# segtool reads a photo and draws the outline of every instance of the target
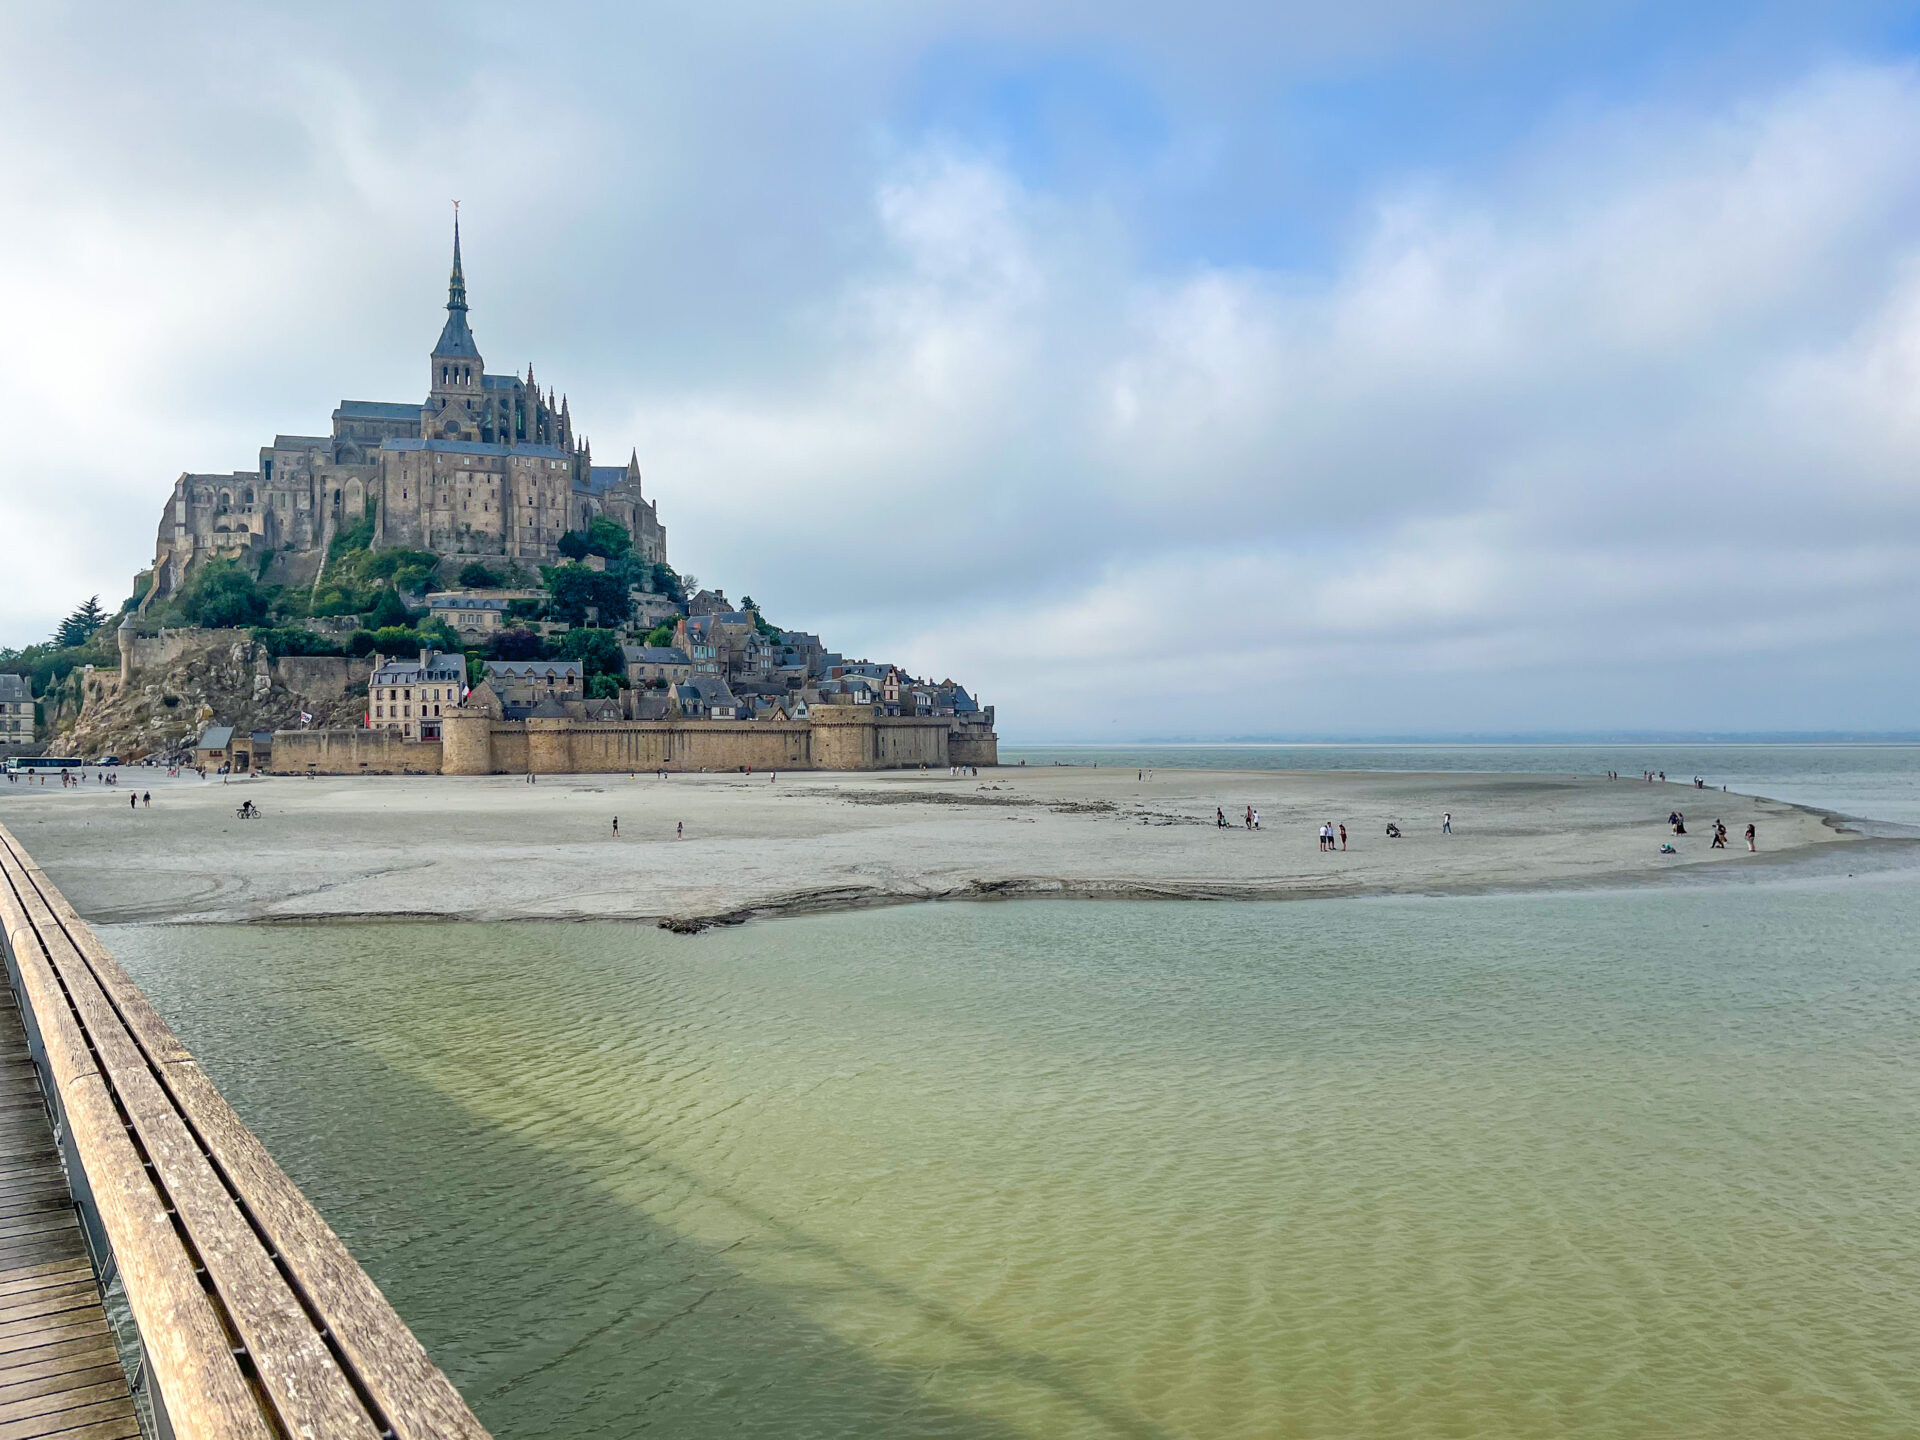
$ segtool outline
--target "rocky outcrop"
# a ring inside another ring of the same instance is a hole
[[[93,669],[69,675],[57,733],[48,753],[88,757],[113,754],[130,761],[151,756],[169,761],[186,758],[196,738],[209,724],[230,725],[242,731],[297,728],[305,711],[317,726],[360,725],[365,707],[365,662],[323,662],[339,673],[317,677],[315,660],[273,662],[250,638],[230,631],[173,631],[169,655],[160,663],[135,669],[125,683],[116,672]]]

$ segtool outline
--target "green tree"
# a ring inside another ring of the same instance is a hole
[[[99,603],[99,595],[94,595],[77,607],[75,611],[60,623],[53,638],[55,646],[66,648],[85,644],[105,622],[106,617]]]
[[[624,655],[615,633],[605,629],[575,628],[560,636],[559,650],[565,658],[583,661],[586,675],[618,676],[624,673]]]
[[[394,589],[383,585],[376,593],[371,608],[367,611],[369,628],[405,627],[411,624],[413,616]]]
[[[588,608],[596,610],[599,625],[623,625],[630,614],[631,604],[628,589],[621,577],[613,573],[597,572],[577,563],[545,568],[544,575],[552,600],[548,608],[552,617],[571,626],[584,625]]]
[[[577,532],[570,531],[562,535],[557,547],[562,555],[572,561],[583,560],[588,553],[586,538]]]
[[[485,647],[488,658],[501,661],[517,661],[547,659],[548,647],[540,633],[523,628],[501,630],[489,638]]]
[[[631,536],[625,527],[606,517],[600,517],[591,521],[584,537],[587,553],[598,555],[611,561],[628,555],[632,548]]]
[[[218,558],[205,562],[189,578],[176,601],[179,612],[190,624],[212,629],[252,625],[266,618],[267,600],[245,569],[231,559]]]
[[[649,646],[662,647],[672,646],[676,630],[676,626],[672,624],[663,624],[656,627],[645,637],[644,643]]]
[[[285,656],[333,656],[342,654],[342,646],[303,627],[270,628],[257,626],[253,631],[253,639],[267,649],[269,654],[276,659]]]
[[[496,588],[501,584],[501,577],[480,561],[472,561],[463,566],[458,575],[458,583],[463,587],[479,589]]]

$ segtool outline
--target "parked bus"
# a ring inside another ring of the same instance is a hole
[[[13,756],[5,760],[5,772],[16,773],[76,769],[81,768],[84,763],[81,759],[73,757],[25,756]]]

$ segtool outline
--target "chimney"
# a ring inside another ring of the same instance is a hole
[[[419,663],[423,672],[431,667],[433,652],[430,648],[422,648],[419,652]]]

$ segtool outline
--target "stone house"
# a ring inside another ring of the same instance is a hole
[[[494,661],[485,663],[486,684],[501,706],[504,718],[515,720],[528,718],[543,701],[565,702],[585,699],[584,663],[577,660],[540,660],[536,661]]]
[[[741,703],[721,678],[710,676],[700,676],[669,687],[669,697],[685,719],[733,720],[741,718]]]
[[[35,704],[28,681],[18,674],[0,674],[0,754],[14,753],[33,746],[36,737],[35,718]]]
[[[434,592],[425,597],[431,618],[442,621],[463,637],[487,637],[505,627],[510,602],[506,599],[453,592]]]
[[[678,647],[624,646],[623,651],[628,682],[633,687],[640,688],[661,681],[671,684],[692,678],[692,663],[688,654]]]
[[[208,772],[218,773],[229,768],[232,764],[235,728],[231,726],[212,726],[204,730],[194,746],[194,764]]]
[[[394,729],[410,740],[440,740],[442,715],[461,703],[465,687],[466,671],[464,655],[422,649],[416,659],[382,659],[376,656],[375,670],[369,682],[367,727]]]

